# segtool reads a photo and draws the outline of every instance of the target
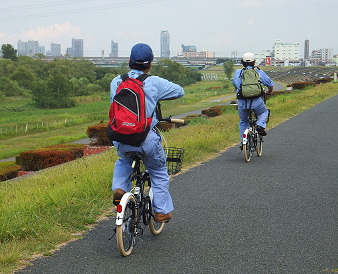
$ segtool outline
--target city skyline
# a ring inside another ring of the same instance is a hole
[[[311,1],[301,0],[240,0],[235,2],[228,0],[212,0],[207,3],[197,0],[193,3],[175,0],[146,0],[142,2],[125,2],[119,1],[112,3],[106,0],[81,0],[54,2],[50,0],[31,0],[29,4],[22,0],[13,1],[3,0],[1,9],[0,44],[12,44],[15,48],[19,40],[25,41],[32,40],[37,41],[48,50],[51,43],[61,44],[61,53],[65,55],[65,50],[71,46],[71,39],[75,37],[85,40],[84,51],[84,56],[101,56],[102,50],[106,53],[111,52],[111,39],[119,43],[119,56],[128,56],[133,45],[140,42],[149,44],[153,49],[155,56],[160,56],[160,32],[167,29],[170,34],[170,55],[175,56],[181,44],[190,45],[195,45],[199,51],[205,50],[216,53],[217,57],[230,57],[235,50],[239,55],[248,51],[257,52],[272,49],[274,39],[280,39],[286,43],[300,43],[300,56],[304,56],[304,40],[310,40],[310,52],[323,48],[332,48],[334,54],[338,54],[338,41],[334,36],[334,28],[332,24],[332,20],[338,7],[338,1],[334,0]],[[137,18],[141,15],[145,22],[141,27],[130,18]]]

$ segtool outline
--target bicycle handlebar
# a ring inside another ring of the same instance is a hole
[[[177,123],[183,124],[186,122],[182,119],[179,119],[171,118],[171,116],[163,118],[159,121],[162,122]]]

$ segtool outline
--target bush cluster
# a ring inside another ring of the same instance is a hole
[[[21,168],[21,166],[20,165],[16,165],[15,162],[11,161],[7,162],[4,162],[0,163],[0,181],[5,181],[14,178],[18,176],[18,172]]]
[[[307,81],[303,82],[301,81],[293,83],[291,85],[293,89],[303,89],[310,86],[314,86],[319,84],[328,83],[334,80],[331,78],[320,78],[312,81]]]
[[[203,114],[209,117],[215,117],[221,115],[221,106],[213,106],[213,107],[206,109],[202,110],[202,114]]]
[[[101,123],[96,125],[88,127],[88,128],[86,133],[90,139],[90,144],[93,145],[107,146],[111,146],[112,144],[111,140],[107,137],[107,129],[108,123]]]
[[[25,171],[36,171],[68,162],[74,160],[83,156],[83,145],[79,144],[65,144],[61,145],[55,145],[39,149],[28,151],[22,152],[20,153],[21,169]]]

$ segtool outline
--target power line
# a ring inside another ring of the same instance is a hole
[[[114,8],[121,8],[133,5],[142,5],[157,2],[166,1],[164,0],[153,0],[149,1],[141,1],[143,2],[135,1],[129,2],[121,4],[108,5],[99,7],[95,7],[80,9],[63,11],[59,12],[47,13],[32,15],[26,15],[14,17],[0,18],[0,21],[6,21],[22,19],[29,19],[41,17],[53,16],[69,14],[74,13],[80,13],[84,12],[101,10],[105,9]]]
[[[63,1],[47,3],[31,5],[17,7],[6,8],[2,8],[0,11],[1,12],[15,11],[31,9],[40,8],[46,8],[54,6],[60,6],[65,4],[63,3],[74,4],[84,2],[97,1],[95,0],[75,0],[70,3],[69,1]]]

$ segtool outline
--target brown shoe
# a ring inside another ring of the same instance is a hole
[[[161,213],[157,212],[155,215],[155,222],[161,223],[164,222],[166,223],[169,222],[170,219],[172,219],[172,214],[170,213],[165,214],[165,215]]]
[[[122,197],[125,193],[125,191],[121,189],[118,188],[114,190],[113,197],[113,204],[117,206],[120,202]]]

